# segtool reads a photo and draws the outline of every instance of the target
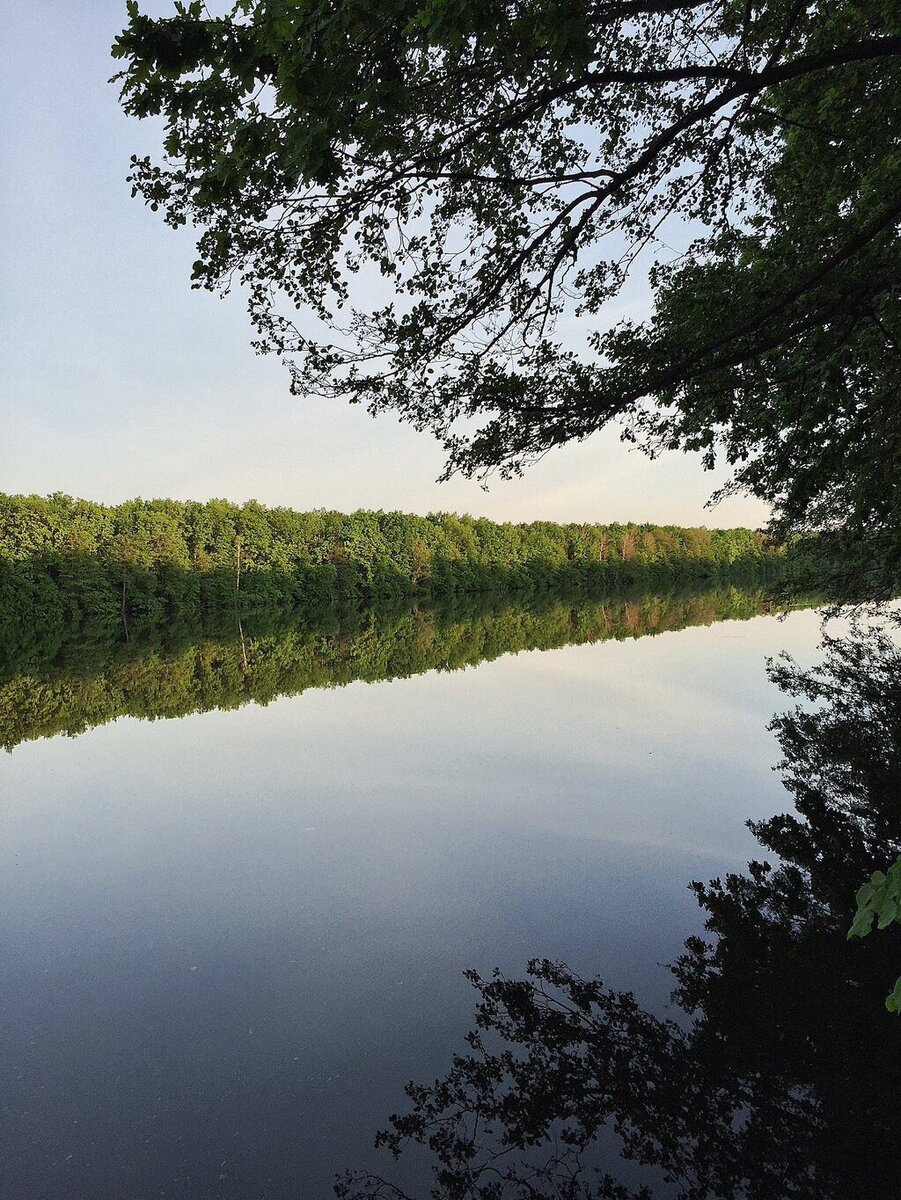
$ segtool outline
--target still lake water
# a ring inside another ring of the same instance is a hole
[[[464,670],[305,692],[270,703],[151,722],[125,717],[77,736],[23,741],[0,759],[0,924],[2,1200],[217,1198],[224,1200],[326,1199],[336,1172],[347,1166],[385,1168],[372,1136],[404,1104],[403,1083],[443,1074],[470,1024],[475,999],[462,970],[522,972],[529,957],[549,955],[664,1012],[673,980],[664,967],[703,921],[687,883],[740,869],[760,850],[744,822],[785,810],[789,801],[772,767],[780,754],[766,722],[788,702],[765,677],[764,658],[784,650],[812,663],[820,635],[820,616],[809,610],[666,632],[657,636],[510,654]]]

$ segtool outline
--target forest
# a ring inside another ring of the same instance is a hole
[[[488,520],[442,513],[425,517],[395,512],[300,512],[249,502],[238,506],[219,499],[204,503],[136,499],[113,508],[57,494],[49,497],[0,496],[0,632],[8,649],[78,624],[96,631],[116,629],[127,639],[136,631],[215,614],[403,599],[491,594],[537,595],[544,592],[761,576],[784,568],[786,554],[762,533],[746,529],[715,529],[629,524],[499,524]]]

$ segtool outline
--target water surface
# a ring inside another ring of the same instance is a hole
[[[338,679],[309,673],[291,695],[224,711],[196,700],[200,650],[194,646],[190,697],[178,675],[178,656],[12,674],[3,694],[11,753],[0,759],[2,806],[0,1013],[2,1024],[2,1197],[327,1198],[336,1170],[379,1165],[372,1135],[403,1102],[403,1083],[441,1074],[469,1025],[473,999],[462,969],[522,971],[528,957],[546,955],[637,994],[642,1004],[663,1012],[673,981],[663,967],[703,922],[687,883],[742,868],[757,847],[743,822],[786,808],[767,720],[785,701],[764,675],[764,656],[786,649],[811,661],[820,635],[816,611],[798,611],[781,620],[770,614],[633,637],[510,653],[455,671],[431,669],[389,682],[354,681],[352,663]],[[212,707],[177,720],[110,719],[131,708],[153,716],[152,690],[159,692],[158,713]],[[232,644],[249,698],[257,641]],[[358,633],[378,661],[378,629]],[[426,634],[413,619],[407,650]],[[95,708],[115,680],[118,700]],[[76,737],[45,734],[94,725]],[[359,666],[361,642],[344,647]]]

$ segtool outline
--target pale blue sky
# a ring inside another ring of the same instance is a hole
[[[505,520],[625,520],[715,524],[761,524],[767,514],[759,502],[735,498],[709,513],[702,506],[721,477],[703,472],[696,458],[676,454],[653,463],[622,445],[613,430],[548,457],[521,480],[493,482],[487,494],[475,482],[434,483],[444,461],[437,441],[386,418],[374,421],[362,411],[339,403],[290,397],[285,368],[250,350],[251,329],[239,295],[224,301],[188,287],[194,245],[190,231],[173,232],[130,196],[125,179],[131,152],[155,152],[159,134],[152,124],[129,121],[119,111],[109,46],[124,21],[125,0],[12,0],[6,5],[0,59],[0,351],[3,363],[0,491],[46,493],[57,490],[108,502],[139,496],[251,499],[303,508],[393,508],[410,511],[457,510]],[[150,11],[170,8],[158,0]]]

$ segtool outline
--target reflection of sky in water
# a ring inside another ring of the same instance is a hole
[[[459,972],[467,966],[520,972],[531,955],[554,956],[662,1007],[671,983],[662,969],[701,920],[686,883],[741,866],[756,849],[743,821],[783,809],[785,795],[770,768],[779,754],[765,723],[786,702],[764,676],[763,657],[785,648],[812,662],[819,631],[816,613],[800,612],[623,642],[519,654],[466,671],[303,694],[271,705],[151,723],[123,720],[76,738],[28,743],[0,761],[2,804],[0,1019],[2,1023],[2,1139],[10,1162],[0,1180],[2,1200],[54,1197],[326,1197],[336,1168],[372,1164],[371,1135],[402,1102],[402,1084],[443,1071],[469,1024],[474,999]]]

